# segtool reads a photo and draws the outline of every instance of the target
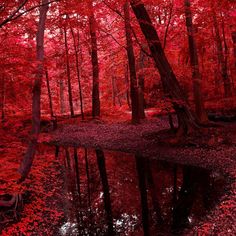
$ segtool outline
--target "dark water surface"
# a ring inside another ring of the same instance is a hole
[[[60,235],[133,235],[137,236],[142,235],[181,235],[184,229],[193,227],[215,204],[223,191],[224,183],[224,178],[218,173],[191,166],[179,165],[174,163],[156,160],[153,158],[144,158],[140,155],[135,155],[118,152],[105,151],[80,148],[64,148],[60,147],[60,152],[55,154],[64,162],[65,168],[65,188],[67,200],[65,204],[66,219],[60,229]]]

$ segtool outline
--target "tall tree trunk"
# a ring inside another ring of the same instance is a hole
[[[184,0],[185,7],[186,27],[187,27],[188,39],[189,47],[190,61],[192,69],[193,90],[195,106],[196,115],[200,122],[204,123],[208,121],[207,116],[204,108],[204,104],[202,96],[202,80],[201,75],[199,70],[199,66],[197,48],[195,38],[194,25],[193,27],[192,18],[191,5],[190,0]]]
[[[99,72],[98,55],[97,42],[96,27],[97,29],[96,23],[92,1],[93,0],[89,0],[90,15],[89,18],[90,35],[91,39],[91,47],[92,51],[91,52],[91,56],[93,72],[93,78],[92,97],[92,115],[94,118],[100,116],[100,104],[99,85]]]
[[[76,61],[76,70],[78,82],[79,88],[80,105],[81,114],[82,120],[84,120],[84,116],[83,101],[82,89],[80,76],[80,72],[79,57],[79,30],[78,33],[78,45],[77,47],[76,40],[73,28],[71,26],[71,31],[73,39],[74,48]]]
[[[139,106],[138,89],[138,85],[136,76],[136,72],[135,59],[133,47],[132,33],[130,19],[129,5],[127,0],[124,6],[125,26],[126,40],[127,44],[126,49],[127,47],[127,53],[129,66],[130,78],[130,95],[131,99],[132,117],[132,122],[134,123],[138,123],[140,122],[139,111]]]
[[[134,13],[138,21],[142,31],[148,43],[151,54],[154,60],[156,66],[159,71],[164,90],[166,96],[170,98],[172,102],[174,108],[177,114],[179,123],[179,130],[178,135],[182,134],[187,133],[197,126],[195,118],[190,109],[185,97],[182,95],[184,94],[168,61],[165,54],[160,41],[157,33],[154,27],[147,11],[142,1],[138,0],[132,0],[131,3]]]
[[[67,37],[67,30],[65,25],[64,30],[64,41],[65,45],[66,59],[66,69],[67,73],[68,87],[69,102],[71,117],[75,116],[74,115],[73,100],[72,94],[71,77],[70,70],[69,53]]]
[[[44,72],[44,67],[43,63],[44,59],[44,37],[45,25],[47,13],[49,7],[48,4],[48,0],[42,0],[42,5],[40,8],[40,13],[37,33],[36,37],[37,47],[37,62],[38,60],[37,73],[34,81],[33,90],[32,115],[32,128],[31,135],[27,151],[26,152],[20,166],[19,171],[21,175],[21,181],[22,181],[26,178],[30,171],[32,165],[36,150],[38,137],[40,132],[40,119],[41,113],[40,108],[41,86],[41,84]]]
[[[64,82],[62,77],[60,75],[59,82],[59,96],[60,106],[60,110],[61,114],[64,114],[65,112],[65,103],[64,88]]]
[[[220,32],[217,17],[213,3],[211,5],[212,10],[212,14],[213,22],[215,33],[215,38],[216,42],[217,50],[218,61],[220,65],[222,80],[223,78],[224,89],[224,93],[225,97],[229,97],[232,96],[232,90],[230,80],[228,73],[227,63],[226,62],[223,51],[222,42],[220,35]]]
[[[45,72],[46,76],[46,80],[48,93],[49,102],[50,112],[51,118],[55,117],[54,116],[53,109],[52,100],[51,91],[49,79],[48,71],[46,68]]]
[[[145,55],[143,51],[141,50],[140,49],[139,65],[138,82],[138,87],[139,105],[139,117],[142,119],[146,118],[145,117],[145,107],[144,90],[145,85],[144,78],[144,63]]]

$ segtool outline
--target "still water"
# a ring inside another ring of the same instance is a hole
[[[224,179],[219,173],[191,166],[179,165],[174,163],[156,160],[155,157],[145,158],[138,154],[131,154],[101,150],[97,150],[80,148],[66,148],[60,147],[56,152],[56,156],[64,162],[65,181],[64,186],[66,198],[64,209],[66,214],[66,218],[60,228],[59,235],[133,235],[137,236],[146,235],[182,235],[183,231],[196,225],[215,204],[223,191],[224,184]]]

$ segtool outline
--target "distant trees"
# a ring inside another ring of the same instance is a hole
[[[199,68],[198,56],[196,42],[195,38],[194,33],[195,30],[192,22],[192,18],[191,5],[190,0],[184,0],[185,10],[186,24],[188,37],[189,49],[190,58],[190,62],[192,69],[193,89],[195,108],[196,114],[199,121],[203,123],[207,121],[207,116],[204,107],[204,103],[202,93],[202,80]]]
[[[218,62],[220,66],[221,75],[223,80],[224,89],[224,93],[225,97],[229,97],[232,96],[232,91],[230,79],[228,73],[227,57],[228,56],[224,55],[224,50],[222,44],[222,38],[221,40],[219,25],[217,17],[215,10],[215,3],[211,0],[211,6],[213,23],[215,36],[215,40],[217,49],[217,54]],[[227,50],[227,48],[224,49]]]

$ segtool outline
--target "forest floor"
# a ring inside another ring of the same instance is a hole
[[[178,145],[171,145],[166,142],[172,134],[165,131],[168,127],[168,122],[166,117],[154,117],[150,115],[146,120],[137,125],[133,125],[129,123],[130,113],[126,114],[103,116],[101,120],[96,120],[88,119],[83,122],[79,122],[78,118],[60,122],[56,131],[47,133],[43,132],[40,137],[40,142],[43,146],[43,149],[39,151],[30,175],[28,179],[21,185],[16,185],[17,176],[17,169],[27,146],[27,139],[30,126],[27,121],[20,118],[12,119],[1,128],[0,152],[1,156],[0,163],[0,180],[1,182],[0,193],[29,192],[30,194],[26,194],[25,207],[20,220],[14,224],[8,223],[0,226],[0,233],[2,229],[2,235],[57,235],[55,229],[63,220],[64,216],[63,205],[64,193],[61,191],[64,179],[64,173],[60,162],[54,157],[53,147],[49,147],[45,148],[44,143],[54,146],[81,146],[89,148],[114,150],[132,153],[137,153],[162,160],[166,160],[182,164],[187,164],[206,168],[212,170],[216,170],[222,173],[227,179],[227,185],[224,194],[215,208],[197,225],[191,231],[186,231],[186,235],[192,235],[197,232],[197,235],[235,235],[236,229],[236,123],[221,123],[222,127],[206,129],[200,134],[195,136]],[[49,131],[47,126],[44,131]]]

